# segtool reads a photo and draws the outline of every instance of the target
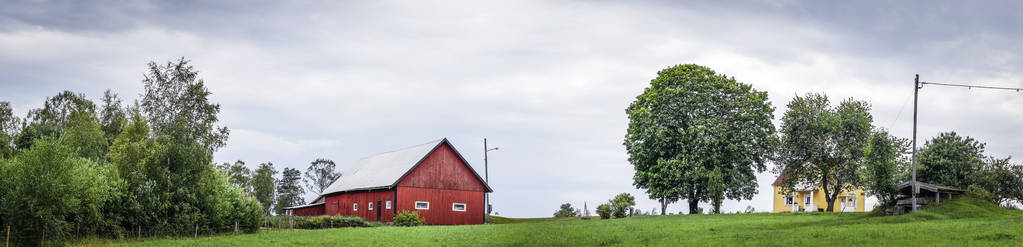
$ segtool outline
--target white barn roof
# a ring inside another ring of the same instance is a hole
[[[364,158],[359,160],[353,167],[346,171],[326,189],[320,195],[321,197],[329,194],[350,191],[381,189],[389,188],[393,186],[440,145],[447,142],[447,138],[409,147]],[[490,190],[489,186],[484,183],[488,191]],[[478,174],[475,174],[477,178],[480,178]],[[470,168],[475,173],[474,169]]]

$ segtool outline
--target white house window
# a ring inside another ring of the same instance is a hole
[[[429,208],[429,202],[423,201],[416,201],[415,204],[415,209],[426,210],[430,209]]]
[[[357,203],[353,203],[353,211],[358,211],[358,205]]]
[[[786,196],[785,199],[785,205],[792,205],[794,202],[794,200],[792,196]]]
[[[462,211],[462,212],[466,211],[466,204],[462,203],[453,203],[452,206],[452,210],[455,211]]]
[[[374,205],[373,202],[369,202],[368,205],[368,210],[372,210],[374,209]]]
[[[812,204],[812,199],[810,195],[805,195],[804,200],[804,205],[808,205]]]
[[[848,202],[847,203],[847,207],[856,207],[856,195],[854,194],[849,194],[849,196],[847,198]]]
[[[385,204],[385,208],[387,209],[391,209],[391,201],[386,201]]]

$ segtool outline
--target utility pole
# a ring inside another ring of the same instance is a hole
[[[917,196],[919,189],[916,178],[917,164],[917,160],[916,156],[917,150],[916,146],[917,140],[916,136],[917,134],[917,112],[918,98],[919,90],[921,87],[918,74],[916,74],[914,84],[914,105],[913,122],[912,159],[912,192],[911,190],[912,198],[912,213],[916,214],[917,208]]]
[[[916,138],[917,132],[917,110],[919,89],[920,89],[925,85],[946,86],[951,87],[959,87],[971,89],[976,88],[982,89],[1007,90],[1019,92],[1023,91],[1023,88],[1007,87],[1002,87],[979,85],[958,84],[948,83],[926,82],[921,82],[917,73],[914,82],[914,107],[913,120],[912,163],[912,212],[916,214],[917,208],[917,195],[919,192],[919,187],[916,179],[917,165],[917,142]]]
[[[485,153],[484,151],[485,173],[485,182],[489,187],[488,158],[488,152],[500,149],[497,147],[490,149],[488,147],[486,138],[484,138],[484,147]],[[485,223],[488,224],[490,223],[490,215],[491,207],[489,199],[489,194],[485,192]]]

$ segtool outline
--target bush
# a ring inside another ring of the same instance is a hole
[[[574,217],[578,216],[578,210],[572,207],[573,206],[569,203],[565,203],[560,206],[560,208],[554,214],[555,219],[556,218],[563,217]]]
[[[600,215],[601,220],[602,219],[607,219],[611,218],[612,212],[611,205],[609,204],[602,204],[597,207],[596,211],[598,215]]]
[[[612,199],[608,202],[611,204],[612,215],[616,218],[623,218],[631,215],[632,210],[635,203],[635,198],[631,194],[627,193],[622,193],[617,195]]]
[[[993,195],[989,192],[981,187],[976,185],[970,185],[967,190],[966,195],[975,198],[987,201],[993,201]]]
[[[38,236],[45,232],[49,239],[69,239],[81,225],[81,232],[91,233],[108,224],[100,207],[107,203],[114,193],[111,171],[91,160],[79,157],[75,152],[77,148],[66,145],[59,140],[49,137],[44,137],[34,141],[31,148],[8,160],[0,160],[0,187],[5,191],[0,194],[0,221],[22,231],[25,235]]]
[[[303,229],[320,229],[327,228],[358,227],[370,227],[371,225],[366,221],[360,217],[330,216],[296,216],[291,218],[294,222],[294,228]]]
[[[258,232],[259,228],[264,217],[262,206],[254,198],[248,197],[242,197],[239,202],[239,207],[236,212],[238,213],[236,220],[238,220],[240,228],[247,233],[253,233]]]
[[[394,218],[393,222],[395,226],[417,226],[422,225],[426,223],[425,219],[421,218],[418,212],[414,211],[410,212],[410,211],[403,210],[397,214]]]

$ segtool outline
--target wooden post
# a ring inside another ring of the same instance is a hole
[[[10,226],[7,227],[7,232],[5,240],[5,247],[9,247],[9,242],[10,230]]]
[[[45,242],[45,231],[43,231],[42,238],[40,245],[42,247],[44,246]]]

